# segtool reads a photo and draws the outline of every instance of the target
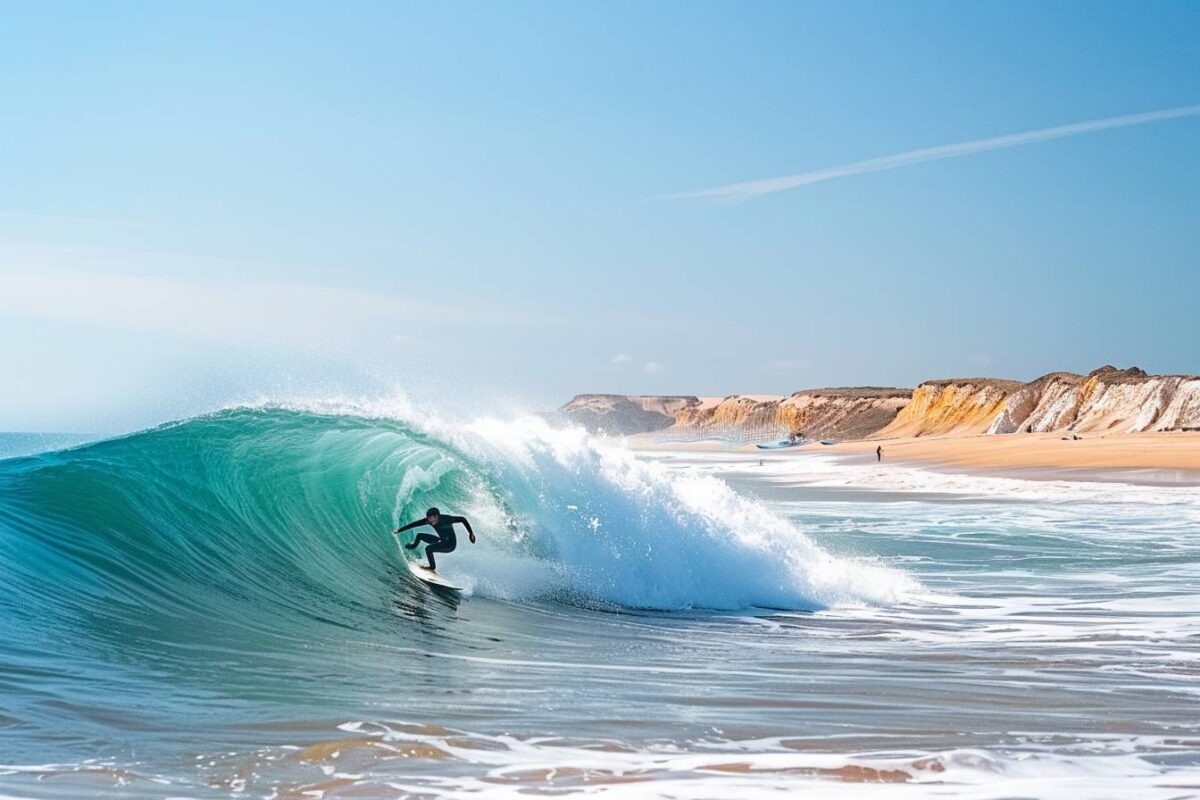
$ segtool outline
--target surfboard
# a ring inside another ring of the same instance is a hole
[[[406,561],[406,564],[411,573],[421,581],[432,587],[454,591],[462,591],[462,587],[458,587],[440,575],[435,571],[431,570],[424,566],[411,561]]]

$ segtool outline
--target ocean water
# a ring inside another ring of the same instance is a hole
[[[230,409],[112,440],[0,462],[0,797],[504,798],[579,794],[618,797],[1200,798],[1200,489],[946,475],[898,466],[839,462],[831,457],[659,452],[639,455],[534,421],[449,424],[417,413],[330,405]],[[443,572],[469,588],[460,596],[432,592],[409,576],[391,530],[431,505],[470,517],[481,540],[439,560]]]

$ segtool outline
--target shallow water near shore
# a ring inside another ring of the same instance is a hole
[[[577,792],[612,797],[1200,797],[1200,500],[1195,489],[951,475],[900,467],[708,452],[629,453],[532,423],[454,426],[334,408],[237,409],[74,450],[0,462],[0,580],[0,797],[523,797]],[[444,571],[471,586],[464,596],[433,593],[410,577],[387,530],[434,502],[473,519],[482,541],[444,558]]]

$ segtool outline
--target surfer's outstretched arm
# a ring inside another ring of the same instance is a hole
[[[473,545],[476,541],[476,536],[467,518],[460,516],[455,516],[452,522],[463,524],[468,532],[470,541]]]
[[[425,518],[420,519],[407,524],[393,531],[393,535],[415,528],[422,525],[429,524]]]

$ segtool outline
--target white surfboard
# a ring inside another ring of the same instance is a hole
[[[440,575],[435,571],[431,570],[424,566],[411,561],[406,561],[406,564],[411,573],[420,580],[430,586],[453,591],[462,591],[462,587],[458,587]]]

